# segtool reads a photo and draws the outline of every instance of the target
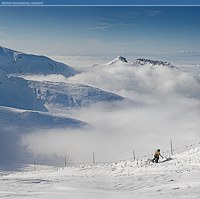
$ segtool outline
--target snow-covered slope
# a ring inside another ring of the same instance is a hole
[[[37,133],[39,131],[46,129],[65,128],[67,133],[67,128],[78,128],[82,127],[86,125],[86,123],[72,118],[67,117],[63,117],[47,113],[35,111],[29,111],[20,109],[8,108],[0,106],[0,152],[1,150],[0,157],[0,167],[5,166],[5,168],[9,168],[11,164],[27,162],[31,163],[32,154],[28,154],[24,147],[20,144],[20,139],[25,133],[26,135],[33,132]]]
[[[7,129],[11,127],[17,132],[18,127],[20,130],[21,128],[20,132],[23,132],[31,129],[44,128],[49,128],[68,127],[70,128],[75,127],[80,127],[85,125],[86,123],[70,118],[63,117],[55,115],[48,113],[38,111],[34,111],[28,110],[30,111],[20,109],[10,108],[0,106],[0,115],[1,127]]]
[[[61,74],[67,77],[74,75],[77,73],[74,69],[62,63],[57,62],[49,58],[48,57],[35,55],[22,53],[2,47],[0,47],[0,69],[8,73],[23,74],[41,74],[45,75],[52,74]]]
[[[1,187],[1,195],[4,196],[7,194],[7,198],[16,198],[22,194],[27,198],[31,198],[37,194],[37,197],[46,198],[63,198],[63,196],[69,196],[73,199],[90,198],[99,198],[122,199],[132,198],[143,199],[162,199],[187,198],[198,199],[200,195],[200,183],[199,179],[200,175],[200,149],[199,147],[183,153],[175,155],[168,161],[164,161],[161,163],[149,163],[145,160],[141,160],[133,161],[134,160],[108,163],[84,164],[69,166],[63,168],[53,167],[43,167],[39,165],[31,166],[25,168],[24,171],[11,173],[0,177]],[[9,188],[12,184],[12,190]]]
[[[37,96],[31,91],[33,90],[29,88],[27,81],[21,78],[14,77],[8,76],[3,72],[0,71],[0,106],[5,106],[17,108],[33,110],[37,110],[46,111],[46,109],[41,101],[37,100]]]
[[[75,107],[82,107],[94,104],[94,103],[107,102],[116,102],[124,99],[124,98],[118,95],[108,92],[89,86],[81,84],[62,83],[50,82],[43,82],[31,81],[30,80],[29,85],[33,90],[36,94],[38,99],[41,100],[46,103],[51,104],[60,104],[70,108]]]

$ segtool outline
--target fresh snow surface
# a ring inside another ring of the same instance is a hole
[[[29,85],[31,89],[32,88],[34,93],[36,93],[38,99],[48,104],[52,104],[63,105],[63,106],[71,108],[76,107],[82,107],[90,105],[95,103],[99,103],[104,102],[104,103],[115,102],[123,100],[124,98],[118,95],[108,92],[89,86],[81,84],[77,84],[57,82],[45,82],[29,81]]]
[[[61,74],[67,77],[74,75],[77,73],[73,68],[69,67],[69,66],[59,62],[57,62],[47,57],[43,56],[34,55],[30,54],[26,54],[2,47],[0,47],[0,70],[2,70],[6,72],[6,73],[19,74],[41,74],[45,75],[52,74]]]
[[[84,198],[89,199],[101,199],[105,198],[114,199],[126,199],[130,198],[143,199],[173,199],[177,198],[190,199],[199,199],[200,195],[200,148],[198,147],[185,152],[161,159],[159,163],[153,163],[146,159],[131,160],[126,160],[118,162],[112,162],[108,163],[104,162],[93,164],[81,164],[69,165],[65,167],[48,167],[40,165],[25,165],[20,171],[10,172],[2,172],[0,178],[1,187],[0,194],[2,198],[54,198],[61,198],[80,199]]]
[[[37,100],[37,97],[35,93],[33,93],[31,88],[29,88],[27,81],[21,78],[14,77],[6,75],[4,72],[0,71],[0,106],[4,106],[16,108],[26,109],[33,110],[39,110],[44,111],[48,110],[46,109],[41,101]]]

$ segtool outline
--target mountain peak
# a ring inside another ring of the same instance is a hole
[[[173,68],[176,66],[173,66],[170,62],[157,60],[154,60],[142,58],[139,58],[137,59],[133,62],[140,65],[141,66],[146,65],[157,66],[155,65],[160,66],[168,66],[169,68]]]
[[[128,62],[126,58],[120,55],[118,56],[114,59],[114,60],[109,63],[109,65],[116,64],[114,63],[119,63],[123,62],[124,63],[128,63]]]
[[[119,56],[115,59],[123,62],[127,62],[126,63],[128,62],[126,58],[120,55],[121,56]]]

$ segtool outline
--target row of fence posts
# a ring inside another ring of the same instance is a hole
[[[170,150],[172,156],[173,154],[173,149],[172,140],[170,140]],[[93,164],[96,164],[95,155],[94,151],[92,155],[92,159],[93,161],[92,160]],[[133,151],[133,158],[134,162],[136,159],[136,155],[134,149]],[[65,155],[65,157],[64,164],[66,168],[67,165],[67,160]]]
[[[173,154],[173,149],[172,140],[170,140],[170,150],[172,156]],[[92,156],[92,160],[93,164],[96,164],[95,153],[93,152]],[[67,158],[65,155],[64,160],[64,165],[66,168],[67,164]],[[134,149],[133,151],[133,158],[134,162],[136,159],[136,155]],[[34,160],[34,172],[36,169],[36,163]]]

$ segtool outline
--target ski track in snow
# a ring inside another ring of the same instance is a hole
[[[162,162],[162,158],[159,164],[149,162],[146,160],[130,160],[110,163],[82,164],[60,168],[56,167],[50,167],[38,165],[35,166],[35,172],[33,169],[34,165],[30,165],[19,172],[3,173],[0,178],[1,186],[0,193],[0,197],[5,198],[72,198],[76,199],[83,198],[111,198],[123,199],[133,197],[138,199],[143,198],[154,198],[158,199],[163,198],[179,198],[198,199],[200,195],[200,148],[196,148],[180,154],[173,155],[171,160]]]

